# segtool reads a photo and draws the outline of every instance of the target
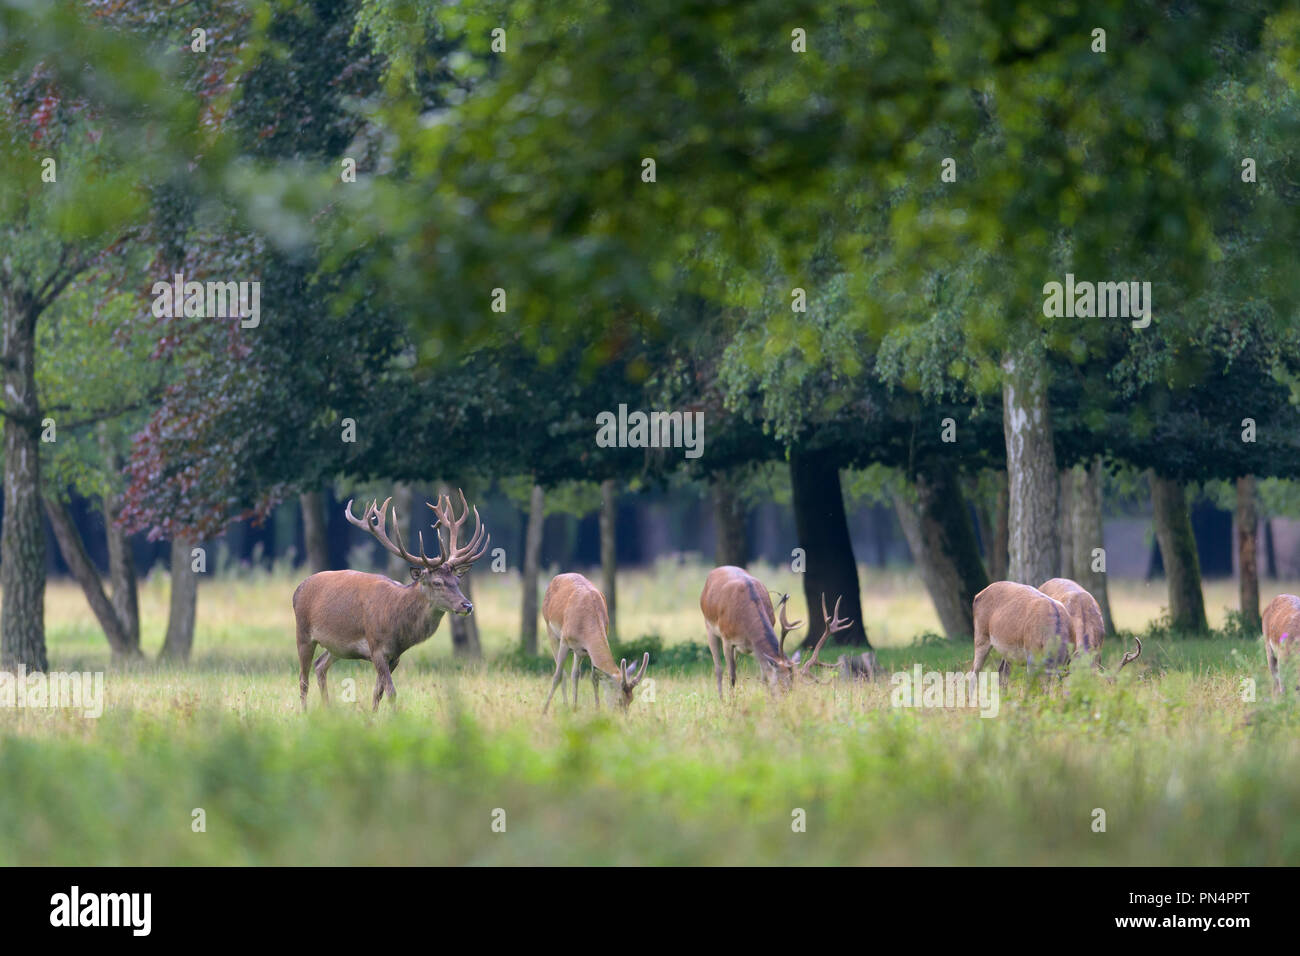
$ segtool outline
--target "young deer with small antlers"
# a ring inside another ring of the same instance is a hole
[[[546,590],[542,610],[556,666],[551,688],[543,708],[545,714],[557,687],[562,686],[564,661],[570,652],[574,655],[572,674],[574,709],[578,707],[578,688],[581,660],[585,654],[592,662],[592,683],[597,709],[600,705],[599,683],[605,683],[618,707],[625,711],[632,701],[633,691],[644,678],[648,666],[649,652],[645,653],[639,667],[635,663],[630,667],[624,658],[616,668],[608,640],[608,613],[604,596],[586,577],[576,573],[567,573],[554,576]]]
[[[1265,643],[1266,659],[1274,684],[1274,695],[1281,695],[1283,691],[1280,669],[1283,654],[1294,659],[1296,643],[1300,638],[1300,597],[1288,594],[1280,594],[1271,601],[1265,610],[1262,619]]]
[[[395,544],[384,531],[391,497],[380,506],[373,501],[360,519],[353,515],[351,499],[344,512],[348,522],[371,533],[389,553],[411,564],[411,584],[401,585],[384,576],[349,570],[319,572],[308,577],[296,590],[292,598],[297,626],[301,704],[305,712],[312,656],[317,643],[325,649],[314,665],[323,702],[329,704],[326,675],[335,659],[364,659],[372,661],[378,675],[372,706],[376,711],[386,689],[395,704],[396,692],[391,675],[404,652],[432,636],[446,611],[467,616],[474,608],[460,589],[458,581],[485,552],[489,541],[474,507],[475,531],[467,545],[458,546],[458,534],[471,509],[461,491],[463,512],[457,520],[449,496],[439,499],[438,505],[428,504],[437,518],[434,528],[441,554],[431,559],[425,552],[422,533],[419,534],[419,556],[407,552],[397,527],[399,517],[393,508]],[[446,546],[438,529],[444,526],[449,530]]]
[[[736,651],[754,654],[763,679],[769,690],[789,690],[796,676],[817,682],[810,672],[813,665],[833,667],[818,660],[818,654],[830,635],[851,627],[852,621],[838,619],[841,598],[837,598],[833,615],[827,613],[823,593],[822,608],[826,629],[807,661],[800,664],[800,652],[792,658],[785,657],[784,642],[789,632],[802,625],[802,621],[789,622],[785,615],[786,595],[779,601],[781,634],[778,639],[774,629],[779,619],[768,591],[755,578],[739,567],[721,566],[710,571],[699,602],[705,619],[707,638],[715,666],[715,676],[718,694],[722,698],[722,662],[720,654],[725,655],[733,693],[736,681]]]

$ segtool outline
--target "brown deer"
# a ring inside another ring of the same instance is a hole
[[[1266,659],[1274,684],[1274,695],[1281,695],[1283,691],[1280,670],[1281,657],[1284,652],[1290,658],[1294,657],[1296,641],[1300,639],[1300,597],[1288,594],[1280,594],[1271,601],[1264,611],[1262,618],[1265,643]]]
[[[1062,672],[1068,664],[1074,648],[1079,645],[1078,626],[1066,607],[1059,601],[1030,586],[1008,581],[994,582],[977,594],[973,600],[974,638],[975,656],[969,677],[971,694],[975,692],[976,677],[990,651],[997,650],[1003,658],[998,668],[1000,681],[1005,682],[1009,674],[1011,661],[1022,662],[1031,667],[1036,663],[1042,664],[1049,676]],[[1137,652],[1126,654],[1117,671],[1141,655],[1141,643],[1139,639]]]
[[[1091,594],[1075,581],[1064,578],[1052,578],[1040,585],[1038,590],[1061,603],[1068,611],[1075,624],[1074,637],[1076,641],[1074,648],[1075,654],[1088,653],[1092,655],[1092,667],[1100,668],[1100,653],[1105,634],[1105,626],[1099,604]]]
[[[387,551],[411,565],[411,583],[403,586],[382,575],[349,570],[316,572],[299,585],[293,596],[300,672],[301,705],[305,712],[313,652],[317,644],[325,649],[314,665],[323,702],[329,704],[326,675],[335,659],[364,659],[372,661],[378,675],[372,706],[376,711],[386,688],[395,705],[396,692],[391,675],[404,652],[432,636],[446,611],[467,616],[474,608],[460,589],[458,581],[485,552],[489,543],[475,507],[475,531],[467,545],[458,546],[458,534],[471,509],[461,491],[463,513],[456,519],[450,497],[440,498],[438,505],[428,504],[437,518],[434,528],[441,554],[431,559],[425,552],[422,532],[419,536],[419,556],[407,552],[397,527],[397,512],[393,508],[395,543],[385,533],[390,497],[380,506],[373,501],[360,519],[353,514],[350,499],[344,512],[348,522],[371,533]],[[442,525],[448,529],[446,546],[437,530]]]
[[[603,682],[613,695],[613,700],[620,709],[626,710],[632,701],[633,691],[645,676],[649,660],[648,651],[638,666],[623,659],[616,668],[608,641],[608,612],[604,595],[583,574],[565,573],[554,577],[549,584],[544,597],[542,612],[556,665],[551,688],[543,708],[545,714],[557,687],[563,685],[563,664],[570,651],[574,656],[572,672],[574,710],[578,705],[578,686],[582,656],[588,656],[592,665],[592,683],[597,709],[600,705],[599,684]]]
[[[754,654],[762,677],[769,690],[789,690],[796,677],[816,681],[810,672],[813,665],[833,667],[818,660],[818,654],[831,634],[849,628],[853,622],[838,619],[841,598],[837,598],[834,614],[827,614],[823,593],[822,608],[826,629],[807,661],[800,664],[800,653],[789,659],[783,650],[787,634],[801,625],[803,621],[789,622],[784,613],[788,595],[779,601],[781,634],[778,639],[774,629],[778,620],[769,592],[755,578],[739,567],[721,566],[709,572],[699,603],[705,620],[708,643],[715,666],[715,676],[718,694],[722,698],[722,655],[726,659],[733,693],[736,682],[736,651]]]

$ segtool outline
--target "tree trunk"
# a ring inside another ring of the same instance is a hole
[[[198,573],[193,570],[191,553],[194,542],[187,538],[177,538],[171,542],[170,571],[170,600],[168,625],[164,643],[159,656],[163,659],[180,662],[189,661],[194,641],[197,603]]]
[[[992,581],[1006,580],[1009,567],[1008,549],[1009,545],[1009,493],[1007,472],[1001,471],[998,475],[998,494],[996,510],[996,518],[989,574]]]
[[[37,314],[35,306],[11,292],[2,301],[4,380],[4,512],[0,543],[0,668],[12,671],[24,666],[28,671],[47,671],[48,665],[44,631],[44,604],[46,548],[40,492],[40,420],[35,377],[35,329]]]
[[[1236,511],[1239,577],[1240,611],[1244,626],[1253,632],[1262,628],[1259,601],[1259,582],[1257,562],[1258,530],[1258,517],[1256,503],[1256,484],[1254,476],[1245,476],[1236,479],[1237,507]]]
[[[120,497],[115,491],[104,495],[102,503],[107,545],[112,604],[129,644],[138,650],[140,645],[140,633],[137,574],[129,537],[119,526],[117,520],[120,507]],[[122,469],[121,458],[113,444],[105,424],[100,424],[98,437],[108,474],[117,475]]]
[[[1267,577],[1271,580],[1277,580],[1277,570],[1276,555],[1272,521],[1271,517],[1263,520],[1265,543],[1265,561]]]
[[[870,647],[863,622],[856,563],[849,534],[838,468],[826,451],[791,451],[790,461],[793,507],[799,545],[805,556],[804,590],[808,606],[808,634],[804,644],[817,641],[823,630],[821,616],[821,597],[825,593],[828,611],[833,609],[837,597],[842,597],[840,612],[842,618],[852,619],[852,626],[832,637],[835,643]]]
[[[616,623],[617,551],[616,517],[617,501],[617,489],[614,479],[607,479],[600,484],[601,504],[599,521],[602,588],[607,604],[609,624],[609,638],[614,641],[618,633]]]
[[[714,509],[717,532],[714,563],[719,566],[728,565],[746,568],[749,555],[749,543],[746,524],[747,511],[738,492],[737,483],[730,475],[719,475],[714,482]]]
[[[1059,485],[1048,402],[1046,361],[1034,346],[1029,346],[1005,357],[1003,364],[1004,433],[1009,481],[1008,576],[1010,580],[1036,587],[1057,574],[1060,552],[1057,504]]]
[[[523,598],[522,602],[521,645],[523,652],[528,655],[536,655],[538,651],[539,584],[540,560],[544,523],[544,489],[536,483],[531,489],[528,519],[526,527],[522,576]]]
[[[45,497],[45,508],[61,553],[73,576],[80,586],[108,641],[113,658],[127,659],[141,656],[138,641],[133,643],[104,588],[100,574],[89,557],[80,534],[65,504],[51,497]]]
[[[414,497],[410,485],[406,483],[398,483],[394,485],[392,506],[396,509],[396,520],[397,528],[409,548],[416,539],[416,533],[414,529],[416,525]],[[404,584],[410,582],[410,566],[404,559],[390,554],[388,558],[387,571],[388,576]],[[420,506],[426,514],[432,514],[427,507]]]
[[[1071,532],[1074,550],[1073,561],[1074,579],[1091,594],[1099,604],[1107,634],[1115,632],[1108,599],[1108,580],[1105,570],[1094,570],[1094,549],[1102,549],[1104,559],[1104,526],[1102,517],[1103,489],[1103,468],[1101,458],[1097,456],[1088,468],[1076,467],[1073,484]]]
[[[1153,520],[1167,583],[1171,624],[1176,632],[1198,634],[1208,631],[1203,599],[1198,555],[1184,489],[1181,483],[1158,476],[1151,471],[1150,476],[1153,507]]]
[[[328,570],[330,565],[324,495],[321,491],[314,490],[301,493],[299,499],[302,516],[305,558],[311,573]],[[404,572],[400,578],[405,581],[407,576]]]
[[[1059,474],[1058,514],[1060,521],[1060,543],[1059,576],[1070,579],[1076,579],[1074,558],[1073,527],[1074,469],[1062,469]]]
[[[477,659],[483,657],[477,620],[473,614],[465,616],[450,614],[450,620],[453,654],[455,656]],[[460,587],[465,597],[473,604],[471,575],[467,575],[460,579]]]
[[[899,494],[894,495],[895,509],[921,576],[933,603],[946,636],[951,639],[970,639],[973,634],[972,602],[976,594],[989,584],[979,553],[974,532],[959,482],[951,471],[936,471],[928,475],[920,474],[916,480],[917,501],[915,505]]]

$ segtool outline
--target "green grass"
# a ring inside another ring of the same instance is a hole
[[[628,575],[624,632],[655,635],[663,649],[651,666],[655,700],[637,699],[627,717],[592,710],[590,682],[584,676],[578,713],[560,705],[541,716],[550,666],[503,657],[472,665],[450,658],[444,631],[406,657],[394,675],[401,706],[369,714],[373,668],[343,661],[330,672],[336,707],[324,711],[313,687],[306,716],[298,712],[296,662],[283,608],[294,582],[274,577],[209,582],[201,598],[203,613],[195,662],[182,670],[148,664],[108,673],[103,717],[91,721],[60,710],[0,710],[0,864],[510,864],[514,863],[1065,864],[1297,864],[1300,854],[1300,708],[1292,696],[1273,701],[1258,639],[1148,637],[1144,655],[1112,685],[1079,665],[1063,683],[1042,687],[1017,669],[997,717],[982,720],[974,711],[891,707],[891,685],[826,683],[774,700],[757,684],[753,662],[743,657],[735,700],[719,701],[695,633],[667,632],[662,611],[640,615],[664,588],[656,574]],[[51,654],[58,669],[104,668],[103,635],[81,622],[77,594],[55,588],[51,600]],[[931,640],[880,648],[879,661],[889,671],[966,669],[970,645]],[[499,656],[507,644],[492,631],[517,618],[517,599],[493,592],[488,579],[474,594],[485,621],[485,642]],[[151,581],[145,590],[146,643],[159,640],[166,585]],[[1242,679],[1257,681],[1259,701],[1243,700]],[[1096,807],[1106,812],[1106,833],[1092,830]],[[806,813],[806,832],[791,831],[796,808]],[[196,807],[206,813],[206,832],[191,829]],[[670,597],[675,606],[694,600],[683,586]],[[1107,662],[1118,659],[1120,639],[1106,643]],[[497,809],[505,812],[505,833],[491,829]],[[689,574],[673,565],[665,579],[675,584]],[[348,678],[355,684],[355,701],[341,701]],[[904,607],[901,582],[889,598]]]

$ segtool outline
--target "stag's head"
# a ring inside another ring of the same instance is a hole
[[[812,670],[813,665],[829,668],[836,667],[818,660],[821,650],[829,637],[852,626],[852,619],[840,619],[839,613],[842,596],[837,599],[833,612],[827,612],[825,593],[821,599],[824,624],[824,631],[807,660],[801,662],[802,652],[798,651],[790,658],[785,658],[784,647],[785,636],[792,630],[801,625],[802,621],[788,622],[785,615],[785,606],[789,595],[783,595],[778,605],[781,630],[780,642],[782,659],[774,669],[776,673],[775,685],[784,690],[792,687],[796,679],[815,683],[819,682]]]
[[[345,515],[349,522],[370,532],[389,553],[406,561],[410,566],[412,585],[419,588],[433,607],[463,616],[471,613],[474,607],[461,590],[459,580],[487,550],[490,536],[486,535],[476,508],[472,509],[475,519],[475,530],[468,543],[461,547],[458,542],[460,530],[471,510],[462,491],[462,512],[459,518],[455,517],[450,496],[442,496],[437,504],[426,504],[434,513],[436,520],[433,527],[439,548],[439,555],[431,558],[425,551],[422,532],[418,534],[419,554],[415,556],[405,548],[400,532],[396,507],[393,512],[395,542],[388,537],[385,528],[391,497],[380,505],[373,501],[360,519],[352,513],[352,500],[348,502]],[[447,529],[446,542],[440,531],[441,527]]]
[[[626,711],[633,699],[633,691],[644,677],[648,666],[649,654],[647,651],[639,665],[635,662],[629,665],[625,657],[620,662],[618,676],[606,674],[602,671],[596,671],[609,691],[616,706],[621,710]]]

